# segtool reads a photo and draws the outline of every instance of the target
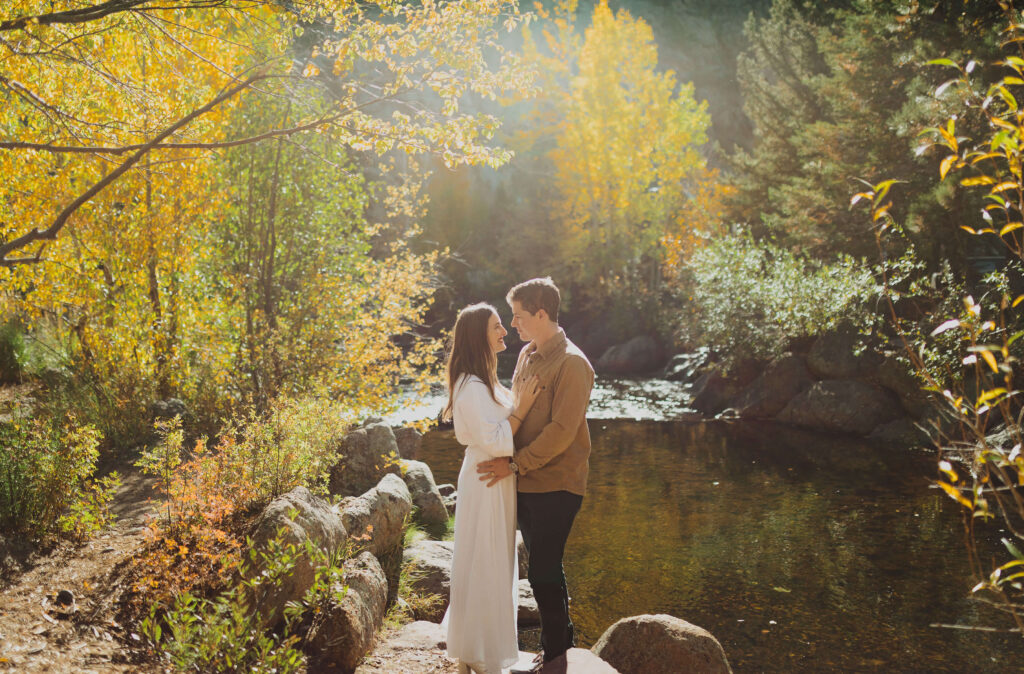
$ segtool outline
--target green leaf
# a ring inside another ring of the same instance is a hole
[[[954,61],[948,58],[940,58],[938,59],[934,59],[926,62],[926,65],[938,65],[958,68],[959,70],[959,65]]]
[[[1004,545],[1010,553],[1012,555],[1019,560],[1024,560],[1024,556],[1019,549],[1015,546],[1013,542],[1006,538],[1003,538],[1002,541]]]

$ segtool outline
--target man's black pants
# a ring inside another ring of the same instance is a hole
[[[528,578],[538,605],[541,621],[541,642],[546,662],[561,655],[574,645],[574,629],[569,616],[568,595],[562,562],[566,542],[575,517],[581,506],[583,497],[566,491],[543,493],[517,493],[518,522],[529,556]]]

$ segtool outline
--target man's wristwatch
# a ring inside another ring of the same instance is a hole
[[[518,475],[519,473],[519,467],[514,458],[510,458],[509,465],[510,470],[513,474]]]

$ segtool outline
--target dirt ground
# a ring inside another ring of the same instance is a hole
[[[111,672],[144,671],[137,665],[130,664],[123,643],[132,637],[131,632],[114,621],[116,599],[119,589],[111,580],[119,563],[131,557],[142,546],[145,517],[151,507],[151,481],[133,467],[121,471],[123,481],[112,507],[118,519],[113,527],[81,546],[65,543],[21,562],[24,567],[5,581],[0,599],[0,668],[22,672]],[[67,600],[67,594],[58,595],[64,589],[73,595],[72,605],[61,605],[60,600]]]

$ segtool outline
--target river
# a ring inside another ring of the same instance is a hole
[[[1007,627],[1007,621],[967,596],[971,583],[959,507],[929,483],[936,473],[934,455],[924,450],[886,451],[849,438],[822,435],[764,423],[691,420],[686,410],[687,390],[681,385],[653,380],[645,382],[599,382],[590,416],[593,449],[588,491],[567,546],[565,565],[580,645],[589,648],[616,619],[644,613],[668,613],[708,629],[720,640],[735,672],[883,671],[888,672],[1021,672],[1024,642],[1021,636],[932,626],[936,624]],[[426,433],[421,456],[432,468],[438,483],[455,482],[463,453],[449,430]],[[523,646],[536,648],[535,631],[521,633]]]

